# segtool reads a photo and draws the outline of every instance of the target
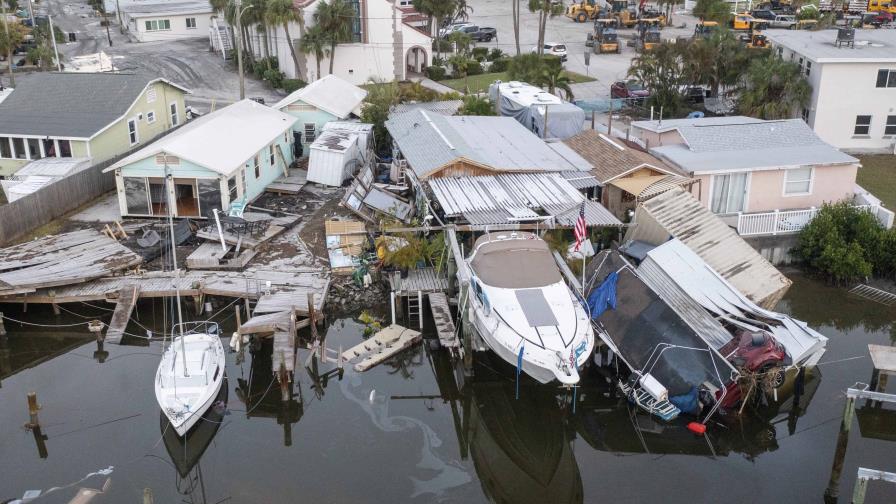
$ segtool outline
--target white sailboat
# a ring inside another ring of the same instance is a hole
[[[586,309],[565,283],[546,243],[531,232],[489,233],[479,238],[466,262],[472,272],[471,287],[469,297],[469,318],[474,328],[493,351],[506,361],[515,366],[520,362],[522,371],[542,383],[548,383],[556,379],[563,385],[571,386],[579,382],[579,369],[588,359],[594,347],[594,335]]]
[[[155,378],[155,393],[159,406],[179,436],[184,436],[198,422],[213,403],[222,386],[225,369],[225,355],[217,324],[213,322],[183,322],[180,298],[176,280],[175,285],[178,322],[172,329],[172,342],[163,353]],[[177,266],[173,219],[170,211],[171,203],[169,195],[169,222],[172,259],[175,269]],[[169,172],[166,166],[166,180]]]

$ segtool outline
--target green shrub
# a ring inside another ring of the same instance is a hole
[[[487,60],[490,61],[495,61],[501,59],[506,58],[506,53],[498,48],[494,48],[488,53]]]
[[[433,66],[445,66],[447,62],[445,58],[435,55],[437,56],[433,56],[431,64]]]
[[[443,53],[452,53],[454,50],[454,45],[450,41],[446,40],[439,39],[433,41],[433,51]]]
[[[499,59],[492,60],[489,69],[490,72],[507,72],[509,63],[509,58],[497,58]]]
[[[300,79],[284,79],[282,83],[283,88],[286,93],[291,93],[306,86],[307,84],[306,82]]]
[[[874,215],[867,210],[859,209],[846,202],[823,206],[814,219],[804,228],[800,234],[798,247],[794,250],[795,256],[812,269],[822,274],[832,281],[838,283],[852,282],[869,276],[873,273],[892,278],[896,270],[896,230],[884,230]]]
[[[472,54],[473,58],[479,62],[485,61],[489,53],[489,49],[485,47],[474,47],[472,50]]]
[[[467,75],[470,76],[479,75],[484,73],[482,65],[479,61],[474,60],[470,60],[467,65]]]
[[[439,66],[430,66],[425,68],[425,72],[428,78],[437,81],[445,79],[447,72],[446,68]]]
[[[264,80],[270,83],[272,87],[277,88],[283,87],[283,82],[285,74],[276,69],[276,67],[264,71],[263,76]]]
[[[474,95],[469,95],[463,98],[463,105],[460,111],[460,115],[491,116],[495,115],[494,107],[486,98]]]

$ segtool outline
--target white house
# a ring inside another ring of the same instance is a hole
[[[297,135],[296,143],[309,144],[315,140],[328,122],[360,117],[362,104],[368,92],[334,75],[327,75],[290,94],[272,107],[277,110],[291,115],[297,118],[294,128]]]
[[[335,51],[333,74],[355,84],[364,84],[372,79],[388,81],[408,79],[409,74],[420,73],[431,61],[432,38],[422,30],[412,25],[400,7],[399,2],[392,0],[345,0],[354,7],[356,15],[352,20],[352,42],[340,44]],[[298,51],[298,45],[302,32],[297,22],[289,25],[291,41],[287,40],[282,26],[270,27],[269,40],[273,41],[273,52],[278,58],[280,69],[290,78],[301,78],[309,83],[319,78],[314,54],[305,55]],[[295,7],[303,13],[306,27],[314,24],[314,13],[318,5],[325,0],[294,0]],[[252,28],[253,46],[260,56],[264,45],[262,35]],[[289,48],[290,42],[296,45],[300,68],[296,70]],[[325,56],[320,62],[321,74],[329,74],[329,58]]]
[[[802,111],[803,118],[821,139],[837,148],[853,152],[893,152],[896,145],[896,30],[859,30],[855,31],[855,44],[837,44],[837,31],[771,30],[765,32],[778,53],[786,60],[798,63],[813,89],[811,100],[807,108]]]
[[[190,38],[206,37],[209,31],[210,20],[214,12],[209,3],[201,1],[175,3],[162,1],[158,3],[136,3],[121,7],[123,22],[129,31],[139,42],[162,41]]]

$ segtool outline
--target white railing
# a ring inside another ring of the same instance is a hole
[[[773,235],[796,233],[800,231],[816,216],[820,209],[815,207],[807,209],[767,212],[761,213],[737,214],[737,233],[742,236]],[[879,220],[884,227],[888,229],[894,225],[894,213],[878,205],[856,205],[856,208],[868,210]]]

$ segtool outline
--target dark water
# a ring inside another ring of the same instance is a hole
[[[208,421],[184,443],[165,432],[153,394],[152,382],[161,348],[161,342],[129,339],[126,346],[107,345],[102,354],[84,329],[68,329],[66,333],[38,331],[8,323],[9,341],[0,354],[0,501],[21,497],[26,490],[62,487],[35,502],[68,502],[80,488],[106,489],[90,502],[142,502],[144,488],[150,488],[156,503],[197,502],[535,502],[820,502],[828,482],[846,387],[871,377],[867,343],[893,344],[895,310],[847,297],[846,293],[795,275],[795,284],[779,308],[807,321],[831,339],[821,365],[811,376],[798,405],[786,386],[775,403],[711,425],[708,438],[694,437],[680,423],[664,424],[628,408],[595,372],[577,393],[574,412],[567,393],[524,381],[516,401],[512,371],[502,364],[480,359],[475,378],[459,389],[445,356],[418,346],[396,361],[359,375],[347,369],[342,379],[313,380],[302,368],[296,374],[292,401],[283,404],[270,371],[270,349],[264,348],[237,365],[235,354],[228,354],[227,412],[207,414]],[[841,482],[841,502],[848,502],[858,466],[896,471],[896,415],[860,413],[851,435]],[[339,319],[327,328],[328,347],[349,346],[362,340],[362,325],[350,319]],[[22,427],[27,420],[26,393],[37,391],[47,457],[41,458],[34,434]],[[76,316],[54,317],[47,308],[31,307],[26,315],[4,307],[9,317],[56,324],[81,322]],[[872,482],[866,502],[896,502],[896,487]],[[162,329],[160,304],[140,306],[141,324]],[[91,307],[70,304],[70,310],[89,315]],[[233,330],[233,320],[224,320],[227,335]],[[133,323],[129,332],[145,332]],[[321,374],[333,364],[319,364]],[[106,474],[86,475],[111,468]]]

